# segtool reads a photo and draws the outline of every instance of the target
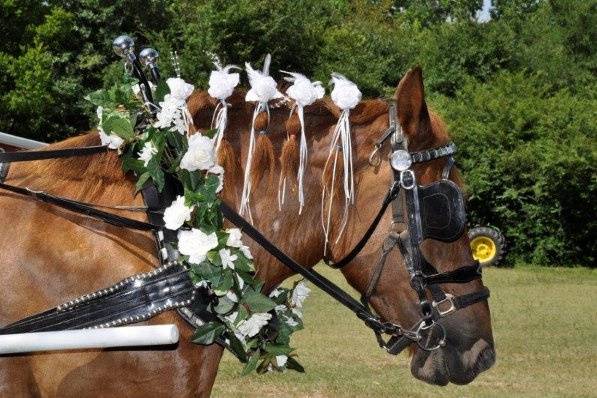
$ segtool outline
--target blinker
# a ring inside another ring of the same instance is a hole
[[[412,158],[410,154],[405,150],[395,150],[391,155],[390,162],[393,169],[397,171],[404,171],[410,168],[412,164]]]

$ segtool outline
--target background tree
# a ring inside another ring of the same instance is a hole
[[[493,224],[505,231],[511,250],[509,258],[513,263],[532,263],[544,265],[595,264],[595,224],[592,209],[596,209],[596,83],[597,0],[494,0],[490,20],[482,24],[475,18],[483,0],[276,0],[131,0],[62,0],[0,0],[0,109],[0,130],[49,142],[88,129],[94,112],[83,99],[84,94],[122,78],[122,66],[110,49],[112,39],[123,32],[135,36],[139,48],[150,43],[161,52],[160,65],[166,75],[173,74],[169,59],[170,50],[179,53],[184,78],[205,89],[213,54],[219,55],[224,62],[242,65],[247,61],[259,66],[267,52],[272,53],[274,78],[280,69],[301,72],[327,83],[331,71],[340,72],[356,82],[367,96],[390,96],[403,73],[416,64],[422,64],[431,105],[445,117],[460,149],[459,157],[471,193],[469,208],[472,223]]]

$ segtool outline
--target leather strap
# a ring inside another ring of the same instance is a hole
[[[100,146],[94,146],[74,148],[59,149],[55,150],[34,151],[16,152],[0,153],[0,163],[5,163],[29,161],[42,160],[73,157],[80,156],[88,156],[100,153],[108,152],[108,147],[102,145]]]
[[[100,210],[90,204],[84,203],[42,192],[3,183],[0,183],[0,188],[5,190],[25,196],[30,197],[42,202],[51,204],[58,207],[77,213],[82,214],[118,227],[147,231],[159,229],[159,225],[136,220],[129,218],[116,215],[112,213]]]

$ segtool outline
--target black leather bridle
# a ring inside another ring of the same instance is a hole
[[[410,278],[410,285],[418,297],[421,317],[410,330],[392,335],[386,342],[379,331],[373,328],[379,345],[392,354],[397,354],[415,341],[422,350],[435,350],[445,345],[446,332],[439,319],[474,304],[489,299],[489,290],[485,287],[479,291],[459,296],[444,292],[440,285],[444,283],[466,283],[481,278],[481,267],[477,261],[448,272],[440,273],[423,257],[420,246],[426,237],[445,242],[453,242],[461,238],[465,231],[466,221],[463,195],[459,187],[449,179],[454,163],[455,145],[451,142],[439,147],[418,152],[409,152],[407,140],[396,120],[396,102],[391,102],[389,108],[389,127],[375,146],[369,160],[373,166],[380,165],[379,151],[389,138],[391,145],[390,163],[393,171],[393,181],[383,206],[363,238],[347,256],[338,262],[326,261],[334,268],[346,267],[364,247],[385,212],[388,203],[392,202],[392,227],[381,247],[381,254],[361,299],[362,304],[369,309],[369,302],[381,278],[388,256],[393,249],[398,247]],[[441,180],[427,186],[418,185],[413,165],[446,158]],[[400,231],[395,230],[397,225],[406,226]],[[431,293],[432,300],[428,300],[427,291]]]
[[[390,127],[376,145],[376,152],[390,138],[394,157],[408,157],[412,163],[403,170],[394,170],[394,179],[377,215],[361,240],[345,258],[331,265],[336,268],[346,266],[359,254],[377,227],[389,205],[393,203],[393,218],[395,222],[402,221],[398,193],[403,192],[407,218],[405,230],[400,233],[391,230],[382,247],[382,254],[367,288],[360,302],[326,278],[312,269],[303,267],[283,252],[225,203],[221,203],[221,210],[225,218],[238,227],[271,255],[293,271],[301,275],[352,311],[374,331],[381,346],[393,355],[415,342],[424,350],[439,349],[445,342],[445,330],[437,320],[458,310],[487,299],[490,293],[487,289],[457,297],[443,292],[439,285],[445,283],[465,283],[481,277],[479,263],[474,263],[449,272],[439,273],[425,260],[419,249],[426,232],[419,194],[427,188],[418,186],[412,165],[443,157],[448,158],[443,180],[447,181],[453,162],[455,147],[451,144],[442,147],[415,153],[406,152],[407,144],[396,120],[395,104],[390,109]],[[115,285],[70,301],[55,308],[26,318],[0,329],[0,334],[21,333],[45,330],[62,330],[86,327],[107,327],[143,321],[164,311],[178,309],[182,316],[194,326],[211,315],[204,311],[206,305],[196,302],[209,300],[209,293],[191,285],[183,265],[174,257],[159,254],[164,265],[149,273],[133,276]],[[389,252],[396,246],[400,249],[410,276],[411,285],[419,299],[421,318],[411,329],[384,321],[370,310],[368,303],[379,281]],[[164,229],[159,215],[162,209],[148,208],[149,222],[144,222],[116,215],[93,205],[22,187],[5,184],[0,178],[0,189],[31,198],[123,228],[154,231],[159,240],[163,239]],[[106,152],[108,148],[101,146],[14,153],[0,153],[0,163],[5,171],[11,162],[28,161],[85,156]],[[427,300],[427,289],[432,293],[433,301]],[[464,232],[463,228],[455,234],[458,239]],[[389,341],[384,341],[383,334],[390,336]]]

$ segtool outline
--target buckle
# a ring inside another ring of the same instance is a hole
[[[446,298],[438,302],[433,301],[432,304],[433,308],[437,311],[440,317],[446,316],[456,311],[457,309],[454,303],[454,298],[453,294],[445,293]]]

